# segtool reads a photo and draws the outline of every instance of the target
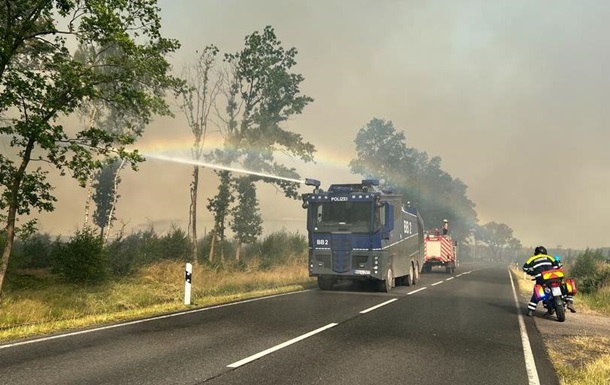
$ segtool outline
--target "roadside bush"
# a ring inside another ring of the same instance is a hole
[[[54,243],[50,235],[46,233],[44,234],[35,233],[24,239],[16,239],[13,248],[9,267],[14,268],[48,268],[51,264],[51,256],[53,251]]]
[[[119,277],[127,276],[135,272],[142,263],[143,257],[142,258],[141,245],[142,243],[139,232],[138,234],[133,234],[123,239],[117,239],[106,245],[106,252],[109,271],[112,276]]]
[[[256,251],[261,260],[261,264],[260,267],[264,269],[284,263],[291,258],[302,256],[307,249],[307,241],[304,235],[296,233],[292,234],[283,230],[271,234],[266,237],[257,246],[252,248]]]
[[[225,238],[224,243],[217,239],[214,248],[214,254],[213,259],[210,263],[209,256],[212,237],[210,232],[203,238],[199,240],[198,255],[198,260],[203,263],[206,263],[215,268],[220,269],[234,259],[236,252],[236,243]],[[245,250],[247,250],[249,245],[243,245],[241,254],[243,258],[247,258],[247,254]]]
[[[167,234],[160,238],[159,243],[160,243],[161,259],[165,260],[180,261],[185,261],[189,258],[190,252],[189,240],[187,234],[181,229],[175,226],[173,226]]]
[[[570,269],[570,275],[576,279],[578,290],[584,293],[594,293],[602,287],[610,284],[610,265],[604,262],[604,258],[599,250],[596,251],[587,249],[582,254],[578,255]]]
[[[78,231],[66,244],[56,243],[53,254],[53,272],[57,274],[68,283],[99,283],[103,281],[107,278],[107,262],[102,239],[93,229],[88,228]]]
[[[161,259],[162,254],[160,238],[159,237],[152,226],[147,229],[147,230],[139,232],[134,235],[139,241],[139,258],[142,264],[146,265],[147,264],[158,261]]]

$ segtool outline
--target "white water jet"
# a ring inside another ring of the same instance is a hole
[[[209,163],[193,160],[184,159],[176,158],[164,155],[152,154],[143,154],[145,158],[149,158],[154,159],[183,164],[194,165],[228,171],[253,175],[263,177],[270,178],[303,184],[305,181],[297,179],[285,177],[278,176],[257,172],[242,169],[220,165]]]

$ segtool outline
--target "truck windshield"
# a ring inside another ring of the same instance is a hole
[[[372,202],[322,202],[313,204],[311,207],[313,211],[313,231],[318,232],[349,231],[354,232],[364,232],[369,233],[371,230],[372,206]]]

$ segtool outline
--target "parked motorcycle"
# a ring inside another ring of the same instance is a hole
[[[548,270],[542,273],[543,284],[536,284],[534,290],[538,299],[543,302],[544,306],[547,310],[549,316],[555,314],[559,322],[564,322],[565,319],[567,303],[566,298],[567,296],[576,294],[576,288],[575,281],[570,278],[564,280],[564,273],[562,268]]]

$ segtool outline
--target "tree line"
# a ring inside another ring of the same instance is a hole
[[[190,258],[190,243],[187,233],[174,225],[167,232],[160,232],[151,225],[146,228],[105,242],[95,230],[86,227],[78,231],[66,240],[46,234],[36,233],[26,238],[16,240],[8,273],[9,277],[19,271],[30,269],[46,269],[61,282],[81,284],[95,284],[130,276],[146,265],[162,261],[193,262]],[[278,231],[259,238],[243,249],[240,261],[231,260],[208,262],[208,254],[211,244],[210,235],[199,238],[199,251],[197,261],[218,269],[245,270],[255,267],[264,270],[287,262],[288,259],[298,259],[305,263],[307,244],[305,236],[301,234]],[[237,247],[237,240],[228,240],[215,247],[222,248],[228,253],[234,253]],[[0,235],[0,246],[6,241]],[[11,287],[11,280],[6,283]]]
[[[179,49],[179,41],[162,36],[159,9],[155,2],[142,0],[56,1],[19,0],[0,4],[0,104],[0,135],[8,140],[14,155],[0,154],[0,218],[5,225],[2,230],[2,258],[0,266],[0,294],[17,236],[26,241],[36,234],[36,220],[23,221],[35,211],[52,211],[56,200],[47,176],[52,171],[75,178],[88,192],[85,207],[85,225],[92,221],[98,229],[94,232],[86,226],[72,238],[93,243],[92,235],[99,239],[101,250],[112,250],[111,229],[117,218],[121,170],[128,166],[135,170],[144,159],[138,151],[130,149],[144,133],[146,127],[156,116],[171,115],[168,99],[176,100],[193,136],[191,151],[192,158],[229,166],[235,164],[249,170],[300,180],[296,170],[278,161],[277,154],[288,154],[305,162],[314,161],[315,146],[284,127],[287,120],[301,113],[314,100],[300,91],[304,76],[295,72],[297,48],[284,48],[271,25],[245,36],[243,48],[235,52],[223,52],[214,45],[204,47],[193,62],[185,65],[180,76],[173,73],[167,57]],[[508,226],[478,225],[474,203],[467,198],[467,185],[442,169],[441,159],[407,146],[403,130],[397,131],[391,122],[375,118],[357,133],[355,140],[357,156],[349,165],[354,174],[383,178],[388,185],[405,194],[420,211],[428,224],[439,224],[444,219],[450,219],[455,236],[464,243],[474,236],[496,250],[518,244]],[[187,259],[200,262],[202,249],[206,250],[208,263],[224,257],[227,228],[232,229],[236,246],[231,252],[239,261],[243,246],[256,243],[262,232],[262,219],[258,207],[257,182],[272,183],[288,198],[298,199],[298,183],[252,175],[218,171],[218,190],[205,207],[214,216],[213,230],[203,236],[210,242],[203,248],[197,224],[200,167],[194,165],[189,185],[190,193]],[[223,147],[206,152],[205,143],[212,129],[223,137]],[[78,130],[70,129],[63,123],[67,117],[79,117]],[[60,248],[67,255],[80,255]]]

